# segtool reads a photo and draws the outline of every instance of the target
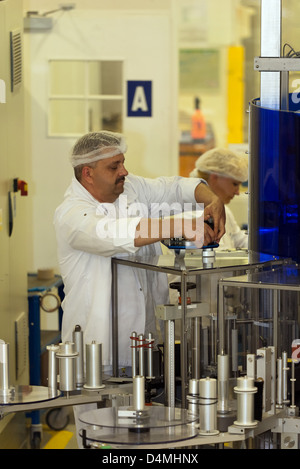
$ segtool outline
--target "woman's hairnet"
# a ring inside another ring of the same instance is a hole
[[[127,146],[125,138],[122,134],[109,131],[100,131],[98,132],[92,132],[85,135],[78,140],[74,146],[71,157],[71,163],[73,167],[84,164],[89,164],[96,161],[115,156],[122,153],[123,155],[127,150]]]
[[[216,174],[220,176],[232,178],[238,181],[243,182],[248,180],[248,158],[232,151],[228,149],[219,148],[215,148],[206,152],[197,159],[195,163],[195,169],[190,173],[190,177],[198,177],[198,171],[211,174]]]

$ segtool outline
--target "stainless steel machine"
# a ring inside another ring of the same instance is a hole
[[[0,411],[2,416],[12,412],[95,403],[99,404],[97,410],[85,412],[80,416],[79,435],[85,448],[146,449],[188,448],[223,447],[225,443],[230,447],[298,448],[298,415],[297,396],[298,360],[292,358],[297,356],[299,331],[299,266],[291,260],[275,258],[256,263],[250,262],[248,253],[244,251],[219,252],[215,249],[207,263],[207,254],[200,250],[181,253],[179,263],[176,255],[164,255],[149,259],[132,257],[113,260],[114,288],[117,282],[117,270],[119,263],[134,268],[156,270],[179,278],[181,301],[157,306],[156,315],[165,325],[161,367],[155,366],[155,343],[151,335],[146,337],[134,331],[127,341],[132,350],[132,376],[118,376],[117,356],[113,356],[117,371],[113,377],[105,376],[102,370],[101,343],[83,344],[83,332],[79,326],[74,329],[72,342],[48,347],[48,388],[29,386],[11,386],[8,371],[8,344],[0,343],[4,366],[0,378]],[[178,330],[180,353],[176,350],[175,335],[176,323],[180,323]],[[118,311],[114,311],[114,333],[116,338]],[[156,400],[158,391],[164,398]]]
[[[243,442],[250,436],[241,430],[247,428],[249,422],[254,423],[252,415],[255,383],[245,383],[243,372],[239,377],[238,368],[235,364],[233,377],[229,367],[230,359],[225,346],[221,354],[219,347],[219,338],[226,325],[220,325],[218,311],[218,286],[220,282],[245,275],[250,272],[264,272],[282,265],[282,260],[273,258],[263,263],[250,263],[246,251],[218,252],[209,248],[209,252],[186,250],[185,254],[165,255],[150,259],[124,258],[113,260],[114,284],[116,295],[117,269],[119,264],[137,268],[155,270],[175,276],[180,282],[181,301],[157,306],[156,315],[166,325],[161,367],[155,367],[154,344],[152,338],[138,333],[127,339],[130,346],[132,340],[137,345],[132,348],[132,376],[118,376],[117,348],[113,347],[116,369],[113,377],[106,377],[102,372],[101,343],[83,344],[83,332],[79,326],[74,329],[72,342],[48,347],[48,388],[29,386],[14,389],[4,366],[0,384],[0,408],[2,417],[11,412],[69,406],[97,402],[99,410],[81,414],[82,427],[79,431],[84,447],[95,448],[109,445],[114,448],[143,448],[152,447],[159,448],[195,446],[222,445],[226,442]],[[234,306],[235,297],[230,297],[230,320],[227,313],[222,317],[225,324],[235,320],[235,314],[243,309],[240,298],[236,298],[239,306]],[[233,355],[239,352],[239,340],[236,336],[236,342],[230,341],[228,347]],[[175,350],[175,328],[178,322],[180,353]],[[114,337],[117,337],[117,310],[114,310]],[[158,387],[164,397],[159,402],[155,398]],[[242,402],[238,405],[243,415],[237,415],[236,400]],[[241,377],[244,381],[238,385],[236,380]],[[229,431],[231,425],[239,431]],[[196,285],[188,292],[190,284]],[[251,394],[245,394],[250,388]],[[237,394],[234,399],[234,388]],[[238,357],[233,362],[238,363]]]

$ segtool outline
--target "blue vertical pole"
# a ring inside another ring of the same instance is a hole
[[[38,294],[28,295],[29,313],[29,347],[30,377],[30,384],[39,386],[41,383],[40,356],[41,356],[41,344],[40,321],[40,297]],[[31,416],[32,424],[40,424],[40,411],[34,411],[30,414]]]

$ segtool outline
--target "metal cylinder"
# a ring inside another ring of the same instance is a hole
[[[288,371],[289,373],[288,361],[287,352],[283,352],[282,357],[282,362],[283,378],[282,391],[283,399],[283,403],[285,404],[289,403],[288,394]]]
[[[202,258],[203,266],[205,266],[205,268],[211,268],[214,266],[215,258],[215,250],[212,248],[206,248],[202,250]]]
[[[238,371],[238,330],[236,329],[232,329],[231,333],[232,341],[232,371],[235,373],[239,372]]]
[[[133,377],[133,406],[134,410],[138,410],[139,411],[144,410],[145,404],[145,378],[146,377],[137,375],[138,376]]]
[[[86,382],[84,387],[90,389],[96,389],[104,387],[102,380],[102,344],[92,341],[92,343],[86,345]]]
[[[201,357],[204,369],[209,365],[209,351],[210,347],[209,334],[209,328],[207,327],[203,327],[201,330],[202,345],[201,352]]]
[[[292,360],[292,375],[290,380],[291,382],[291,408],[294,409],[296,408],[295,403],[295,386],[296,382],[295,375],[295,360]]]
[[[59,386],[60,390],[67,392],[76,390],[75,379],[75,359],[79,353],[75,349],[75,344],[71,342],[60,343],[59,350],[57,353],[57,357],[59,360]]]
[[[78,353],[78,355],[75,360],[75,380],[76,386],[77,388],[81,388],[83,386],[84,382],[84,357],[83,336],[83,332],[80,325],[76,325],[74,330],[73,333],[73,341],[75,345],[75,349]]]
[[[225,413],[229,411],[229,355],[218,355],[218,375],[217,373],[218,379],[218,412]]]
[[[196,318],[192,318],[192,378],[196,379],[200,379],[201,373],[201,362],[200,358],[201,356],[200,352],[201,340],[201,318],[195,317]]]
[[[189,382],[189,391],[187,397],[188,409],[188,413],[199,416],[199,380],[197,379],[190,379]]]
[[[139,374],[140,376],[144,376],[144,336],[143,334],[139,334],[138,339],[138,346],[139,364]]]
[[[252,427],[257,425],[257,421],[254,420],[254,395],[257,391],[257,389],[254,385],[254,378],[245,376],[237,378],[237,386],[233,389],[237,395],[237,420],[233,423],[236,425],[246,427]]]
[[[57,391],[57,378],[58,380],[57,374],[58,376],[57,369],[57,359],[56,354],[58,351],[60,347],[57,345],[50,345],[46,347],[48,351],[48,388],[49,388],[54,391]]]
[[[164,353],[164,377],[165,399],[165,405],[169,407],[175,407],[175,320],[169,320],[165,322],[165,330]]]
[[[131,334],[131,352],[132,370],[132,377],[135,377],[137,373],[137,354],[136,350],[137,344],[137,334],[134,330]]]
[[[4,395],[10,392],[9,375],[9,344],[4,342],[3,340],[0,340],[0,394]]]
[[[282,360],[283,359],[279,358],[277,360],[277,383],[276,402],[278,408],[282,407],[283,403],[283,375],[282,364]]]
[[[150,331],[148,334],[148,338],[147,357],[147,377],[148,379],[152,379],[154,377],[153,370],[153,342],[154,340],[153,335]]]
[[[199,434],[202,435],[215,434],[213,435],[220,433],[217,429],[217,383],[216,379],[210,378],[205,378],[199,380],[199,394],[200,416],[200,425]]]

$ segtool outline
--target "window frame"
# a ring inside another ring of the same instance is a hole
[[[121,113],[121,128],[117,131],[122,132],[124,120],[125,87],[124,84],[124,59],[122,58],[83,59],[79,58],[52,58],[48,60],[48,75],[49,79],[48,94],[48,118],[47,131],[48,137],[62,137],[67,138],[74,137],[78,137],[90,131],[90,129],[89,102],[94,101],[100,102],[111,101],[120,101]],[[54,62],[81,62],[84,67],[84,80],[83,93],[77,94],[56,94],[51,92],[53,82],[52,81],[52,72],[51,67]],[[121,71],[120,84],[121,94],[89,94],[89,79],[90,75],[89,64],[92,62],[114,62],[121,62]],[[63,131],[59,132],[53,129],[52,124],[54,118],[52,114],[51,104],[54,102],[64,101],[82,101],[84,104],[83,128],[78,132],[73,132]],[[106,129],[110,131],[115,129]]]

